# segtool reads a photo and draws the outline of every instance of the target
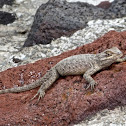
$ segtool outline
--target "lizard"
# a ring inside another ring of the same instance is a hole
[[[71,56],[64,59],[60,61],[49,70],[43,77],[28,85],[23,85],[25,86],[13,88],[0,90],[0,94],[9,93],[14,93],[21,92],[29,90],[36,88],[40,86],[39,90],[38,91],[33,97],[31,100],[32,100],[38,96],[38,101],[45,96],[45,92],[60,76],[75,75],[79,75],[83,74],[83,78],[89,83],[88,87],[86,88],[87,90],[90,86],[91,87],[92,91],[97,84],[97,83],[91,76],[98,71],[109,66],[113,63],[117,62],[121,62],[126,61],[126,57],[125,55],[122,59],[123,53],[116,47],[112,47],[112,48],[104,50],[105,51],[95,54],[80,54]]]

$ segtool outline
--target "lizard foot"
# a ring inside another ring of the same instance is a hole
[[[37,97],[38,95],[38,99],[37,103],[38,103],[40,99],[44,97],[45,93],[45,91],[42,91],[40,88],[36,94],[35,94],[31,100],[31,101]]]
[[[90,82],[86,89],[86,90],[89,89],[90,86],[92,91],[97,84],[95,81],[91,81],[93,82]]]

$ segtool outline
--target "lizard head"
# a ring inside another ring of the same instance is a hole
[[[117,47],[113,47],[109,49],[108,49],[102,52],[105,54],[105,58],[108,59],[115,59],[120,58],[124,55],[123,54]]]
[[[108,64],[109,65],[115,62],[115,61],[123,56],[123,54],[117,47],[113,47],[111,48],[106,50],[98,54],[98,61],[99,61],[101,65],[107,65]]]

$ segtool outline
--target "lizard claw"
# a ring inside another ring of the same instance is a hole
[[[38,98],[37,103],[38,103],[40,99],[44,97],[45,93],[44,91],[38,90],[38,91],[33,97],[31,100],[31,101],[37,97],[38,95]]]
[[[92,91],[93,90],[95,86],[96,84],[97,86],[97,83],[93,81],[90,83],[89,82],[88,88],[87,86],[86,90],[89,89],[90,86]]]

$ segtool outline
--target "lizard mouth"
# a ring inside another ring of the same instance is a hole
[[[123,53],[121,52],[117,54],[121,57],[123,56]]]
[[[120,57],[124,56],[123,55],[123,53],[119,50],[118,49],[117,55]]]

